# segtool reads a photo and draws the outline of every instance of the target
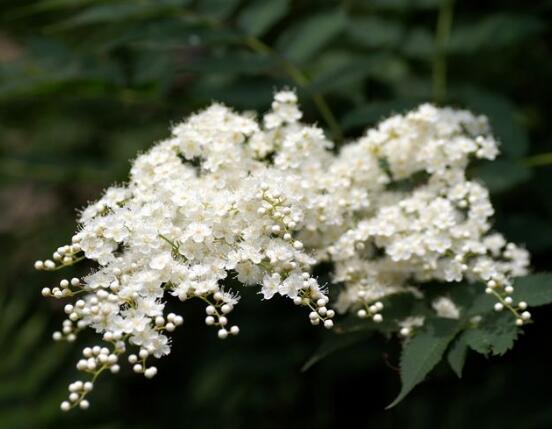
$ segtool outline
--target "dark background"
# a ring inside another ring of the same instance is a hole
[[[328,334],[309,326],[305,314],[283,299],[262,304],[252,288],[245,291],[235,318],[242,328],[238,338],[222,342],[203,323],[202,306],[195,303],[176,304],[185,318],[185,326],[175,333],[173,353],[159,362],[159,374],[153,381],[132,375],[125,364],[121,375],[104,377],[97,383],[88,412],[60,413],[58,404],[67,396],[66,385],[78,377],[74,364],[81,349],[94,338],[83,334],[76,345],[56,344],[49,337],[63,318],[63,303],[41,299],[39,290],[59,280],[59,275],[33,272],[32,264],[69,240],[75,227],[76,210],[99,196],[103,188],[126,179],[131,158],[168,134],[168,126],[216,99],[240,109],[268,110],[274,89],[296,86],[308,122],[317,122],[339,141],[357,137],[381,118],[426,101],[465,107],[489,116],[503,153],[499,161],[475,166],[469,172],[485,181],[492,191],[497,227],[511,240],[527,245],[536,271],[550,268],[552,241],[552,129],[549,106],[552,99],[551,1],[512,1],[368,0],[364,1],[114,0],[0,0],[0,429],[67,428],[124,429],[240,427],[287,428],[373,427],[378,428],[552,428],[552,389],[549,314],[546,308],[533,312],[536,323],[528,327],[513,351],[501,358],[486,359],[472,353],[460,381],[444,363],[402,403],[390,411],[383,410],[399,390],[397,341],[374,337],[331,355],[304,373],[300,369]]]

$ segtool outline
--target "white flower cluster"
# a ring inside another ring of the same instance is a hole
[[[104,344],[85,348],[77,367],[93,379],[71,383],[69,400],[62,403],[62,410],[90,405],[85,397],[102,371],[118,372],[120,356],[130,349],[136,350],[127,357],[134,371],[152,378],[158,370],[147,361],[170,353],[169,333],[184,322],[182,316],[165,313],[166,300],[171,295],[183,301],[197,297],[206,303],[206,324],[216,326],[221,340],[240,331],[229,324],[228,318],[238,301],[237,292],[223,289],[230,276],[242,284],[257,287],[266,301],[277,295],[290,298],[295,304],[308,308],[310,323],[332,328],[335,311],[328,307],[328,290],[312,275],[314,266],[325,261],[333,264],[333,281],[343,285],[334,307],[341,312],[350,311],[377,323],[383,320],[381,299],[404,291],[422,297],[424,282],[486,281],[488,292],[498,297],[497,310],[511,309],[520,324],[531,316],[520,314],[509,296],[512,292],[511,277],[526,274],[528,253],[489,230],[493,210],[486,187],[465,177],[469,158],[494,159],[498,148],[489,131],[486,119],[461,110],[440,109],[426,103],[409,114],[393,116],[337,152],[319,127],[302,124],[295,93],[285,90],[276,94],[270,111],[258,122],[252,114],[239,114],[217,103],[173,128],[171,136],[134,160],[128,185],[108,189],[101,199],[82,211],[72,244],[58,248],[52,260],[35,262],[36,269],[57,270],[86,258],[95,262],[97,269],[82,279],[61,280],[59,287],[43,288],[43,295],[58,298],[77,297],[76,303],[66,305],[67,320],[53,338],[74,341],[81,330],[88,327],[102,335]],[[459,318],[459,309],[445,298],[432,304],[440,317]],[[415,315],[409,320],[396,322],[397,331],[406,336],[424,321]]]

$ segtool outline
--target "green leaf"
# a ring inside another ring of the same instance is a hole
[[[500,149],[504,154],[514,158],[522,157],[526,154],[529,146],[529,141],[527,133],[520,120],[516,106],[508,99],[501,95],[492,93],[483,89],[469,86],[460,86],[455,88],[451,88],[451,94],[455,95],[458,100],[466,104],[468,108],[477,112],[485,115],[489,118],[491,127],[493,132],[500,142]]]
[[[371,48],[379,48],[394,47],[400,44],[403,34],[403,27],[398,21],[386,19],[376,16],[371,16],[351,20],[348,26],[348,34],[353,41],[364,47]]]
[[[434,285],[431,289],[435,289],[432,295],[428,289],[425,293],[431,299],[438,296],[446,295],[460,308],[462,318],[467,321],[473,316],[477,316],[494,311],[494,304],[497,302],[495,297],[484,293],[485,285],[481,283],[469,283],[462,282],[455,284],[446,284]]]
[[[282,49],[286,57],[295,62],[305,62],[311,58],[345,29],[347,23],[347,19],[344,11],[340,9],[335,11],[319,13],[303,20],[289,31],[283,34],[278,42],[278,46]]]
[[[369,3],[370,7],[383,11],[388,11],[399,12],[403,13],[411,9],[433,9],[439,6],[442,0],[371,0]]]
[[[44,0],[42,1],[36,1],[30,4],[17,8],[9,17],[13,19],[20,19],[35,14],[53,11],[67,10],[73,8],[77,8],[87,4],[95,2],[97,0]]]
[[[511,214],[510,216],[497,220],[497,229],[503,232],[506,237],[513,242],[524,243],[532,252],[537,251],[543,251],[552,247],[552,223],[535,214],[528,213],[526,214]]]
[[[200,15],[208,16],[217,20],[225,20],[232,14],[239,4],[239,0],[199,0],[196,7]]]
[[[515,320],[511,313],[507,312],[501,313],[492,313],[488,315],[475,327],[467,329],[463,336],[468,346],[472,349],[486,356],[490,354],[495,355],[502,355],[512,347],[518,335],[519,329],[515,324]]]
[[[181,0],[171,0],[153,1],[149,0],[140,2],[134,1],[125,1],[102,4],[91,6],[68,19],[54,26],[57,29],[65,29],[88,25],[121,22],[126,22],[129,20],[165,13],[172,10],[176,11],[179,6],[183,3]]]
[[[242,81],[235,80],[233,76],[206,74],[205,78],[196,83],[189,93],[204,104],[211,102],[211,100],[216,100],[239,109],[265,108],[267,104],[267,100],[271,99],[275,85],[273,80],[258,80],[250,78]]]
[[[383,322],[377,323],[367,320],[361,320],[355,316],[349,316],[339,323],[333,330],[333,334],[326,339],[304,365],[301,371],[306,371],[314,365],[333,353],[364,341],[371,336],[376,333],[382,334],[388,336],[394,333],[398,330],[397,320],[402,320],[414,314],[426,315],[428,310],[419,298],[410,293],[404,292],[391,295],[383,299],[385,307],[385,316]],[[429,310],[432,315],[434,310]]]
[[[447,48],[449,52],[454,53],[471,54],[478,51],[485,50],[495,50],[503,48],[510,45],[518,44],[541,33],[546,27],[543,21],[534,16],[515,14],[503,14],[497,13],[484,18],[475,23],[472,18],[467,24],[454,25],[452,30]]]
[[[355,316],[350,317],[341,322],[335,327],[334,331],[339,334],[376,331],[385,335],[390,335],[398,331],[397,320],[402,320],[410,316],[417,315],[426,316],[427,309],[422,300],[411,293],[406,291],[393,294],[382,299],[385,309],[383,322],[377,323],[367,320],[362,320]],[[434,310],[430,310],[432,314]]]
[[[411,30],[404,39],[404,43],[402,46],[402,50],[405,55],[412,58],[425,60],[430,59],[434,56],[435,50],[434,34],[425,28],[418,27]]]
[[[531,169],[525,166],[520,162],[513,161],[505,159],[499,159],[492,162],[481,165],[473,169],[473,174],[481,179],[492,193],[498,193],[507,191],[531,179],[532,175]]]
[[[9,347],[12,347],[12,352],[3,358],[0,370],[0,375],[6,372],[13,372],[17,365],[25,358],[32,347],[38,343],[47,327],[44,321],[44,315],[39,313],[38,313],[26,321],[19,320],[18,333],[17,338],[13,340]]]
[[[552,303],[552,273],[539,273],[516,279],[514,283],[514,292],[512,296],[515,302],[524,301],[530,306],[539,306]]]
[[[464,336],[460,335],[455,341],[452,345],[447,355],[447,359],[449,364],[457,376],[460,378],[462,377],[462,373],[466,358],[468,349]]]
[[[215,56],[203,58],[199,58],[183,65],[182,69],[187,71],[213,74],[220,73],[228,75],[251,74],[258,74],[268,70],[274,69],[277,65],[278,60],[273,57],[267,56],[261,56],[254,54],[240,52],[231,54],[227,53],[221,56]]]
[[[325,93],[329,91],[343,91],[346,87],[361,81],[369,76],[375,78],[380,81],[393,83],[403,79],[407,73],[407,65],[402,59],[394,55],[386,53],[372,55],[368,58],[356,55],[339,55],[342,53],[338,52],[333,55],[326,53],[322,60],[316,63],[316,69],[323,69],[316,76],[310,88],[317,92]]]
[[[496,302],[496,298],[490,295],[484,293],[485,286],[481,284],[477,284],[478,288],[479,289],[467,311],[466,316],[475,316],[494,311],[494,305]]]
[[[0,308],[0,346],[5,346],[3,343],[4,338],[8,335],[17,324],[20,320],[20,316],[22,313],[24,308],[19,300],[7,300],[7,303],[3,302]],[[3,301],[6,301],[5,297]]]
[[[276,22],[286,15],[289,5],[289,0],[256,0],[243,11],[238,18],[238,24],[240,28],[250,35],[259,37],[266,33]]]
[[[344,116],[341,122],[344,129],[348,130],[353,128],[362,127],[373,125],[395,113],[402,113],[412,108],[416,107],[419,103],[415,101],[401,100],[374,102],[351,111]]]
[[[396,405],[418,384],[423,381],[426,376],[436,365],[441,359],[447,347],[459,330],[459,321],[440,318],[427,319],[422,330],[408,342],[404,345],[401,357],[401,379],[402,385],[400,393],[392,403],[385,408],[388,409]]]
[[[364,332],[352,332],[354,333],[340,334],[335,334],[331,336],[325,341],[321,345],[305,363],[301,369],[302,372],[306,371],[316,364],[330,355],[336,352],[361,342],[365,340],[370,333]]]

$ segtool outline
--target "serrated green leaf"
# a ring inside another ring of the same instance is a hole
[[[468,349],[464,336],[460,335],[454,342],[450,348],[447,357],[448,362],[451,367],[457,376],[460,378],[462,377],[462,373],[466,358]]]
[[[402,385],[400,393],[392,403],[385,408],[387,409],[392,408],[405,398],[410,391],[425,378],[428,373],[432,370],[441,359],[446,349],[457,333],[460,327],[458,321],[454,320],[439,318],[427,319],[422,330],[404,345],[401,357],[401,379]]]
[[[494,310],[494,305],[496,302],[496,298],[490,295],[484,293],[485,286],[479,285],[480,290],[474,297],[472,302],[470,306],[468,307],[467,316],[474,316],[479,315],[490,312]]]
[[[256,0],[243,11],[238,18],[238,24],[240,28],[250,35],[259,37],[265,33],[279,20],[287,13],[289,5],[289,0]]]
[[[342,32],[345,28],[347,23],[347,19],[343,10],[339,9],[334,11],[321,13],[313,15],[299,23],[288,32],[284,33],[277,44],[283,51],[286,57],[295,62],[304,62],[311,58],[328,43]]]
[[[467,329],[463,335],[467,345],[472,349],[484,355],[502,355],[512,347],[518,335],[519,329],[515,324],[515,320],[511,313],[505,312],[503,313],[492,313],[488,315],[481,321],[477,327]]]
[[[515,302],[524,301],[530,306],[539,306],[552,303],[552,273],[540,273],[531,275],[530,275],[516,279],[514,283],[514,292],[512,296]]]

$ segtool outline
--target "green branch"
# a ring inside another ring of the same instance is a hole
[[[548,152],[550,153],[544,153],[532,156],[524,159],[523,162],[526,166],[533,167],[543,166],[550,165],[552,164],[552,152]]]
[[[442,0],[438,13],[435,38],[435,51],[433,61],[432,74],[433,96],[434,101],[439,103],[445,100],[447,89],[447,71],[446,52],[452,26],[453,18],[453,8],[454,0]]]

